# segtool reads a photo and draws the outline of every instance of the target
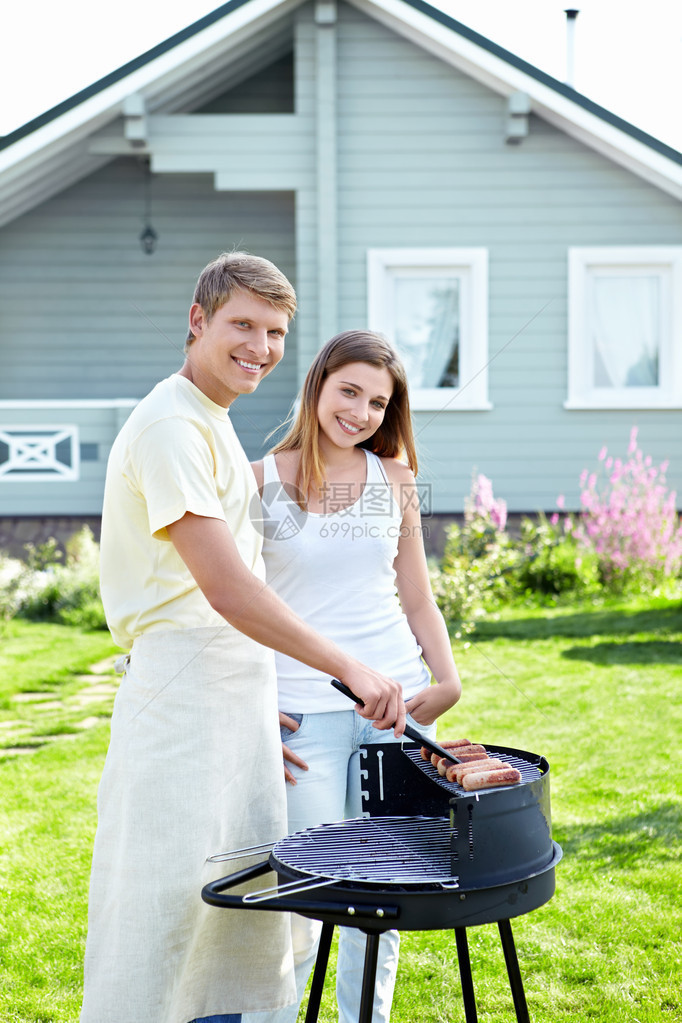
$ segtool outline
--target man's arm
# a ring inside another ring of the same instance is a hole
[[[183,561],[212,607],[232,626],[263,645],[279,651],[344,682],[364,703],[364,708],[356,708],[363,717],[374,720],[376,728],[389,729],[395,724],[395,736],[403,735],[405,713],[401,685],[342,652],[336,645],[316,632],[294,613],[265,583],[254,576],[243,562],[227,524],[219,519],[198,516],[188,512],[180,519],[167,527],[168,534]]]

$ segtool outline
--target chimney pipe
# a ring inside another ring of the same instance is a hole
[[[566,27],[566,75],[565,82],[574,89],[575,75],[575,27],[579,9],[570,8],[564,10],[567,18]]]

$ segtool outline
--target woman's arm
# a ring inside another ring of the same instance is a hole
[[[385,466],[403,512],[398,550],[394,565],[398,595],[412,632],[422,648],[423,657],[436,682],[408,701],[406,707],[418,724],[429,725],[457,702],[461,695],[461,684],[445,622],[432,593],[424,548],[418,494],[413,475],[406,466],[391,460],[392,464]]]

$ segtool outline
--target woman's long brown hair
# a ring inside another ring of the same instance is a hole
[[[274,454],[293,450],[301,452],[296,482],[302,507],[312,489],[322,490],[324,483],[324,463],[319,446],[319,427],[317,413],[320,392],[326,377],[350,363],[361,362],[388,369],[393,381],[393,391],[386,409],[382,424],[372,436],[358,445],[368,449],[379,456],[403,459],[416,476],[418,467],[415,443],[411,419],[406,371],[397,353],[382,335],[364,330],[349,330],[334,336],[320,350],[310,367],[303,384],[298,411],[291,414],[292,421],[287,433],[270,451]]]

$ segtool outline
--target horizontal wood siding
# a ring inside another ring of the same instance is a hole
[[[291,115],[176,115],[149,117],[150,145],[153,151],[152,170],[165,173],[196,173],[209,172],[215,174],[220,188],[248,189],[254,179],[262,183],[261,187],[275,190],[298,188],[312,183],[312,163],[307,146],[313,131],[313,125],[303,117]]]
[[[154,175],[152,186],[152,222],[159,236],[157,251],[150,257],[141,252],[138,237],[144,225],[144,195],[142,170],[136,160],[121,158],[0,231],[0,400],[139,398],[182,364],[188,312],[197,275],[207,262],[222,251],[239,248],[271,258],[295,284],[295,198],[292,192],[215,192],[211,175]],[[117,427],[100,412],[79,413],[80,442],[98,444],[99,459],[81,464],[81,480],[71,483],[0,483],[0,515],[95,514],[100,511],[106,458]],[[296,389],[296,327],[288,335],[286,356],[279,367],[247,401],[234,403],[234,421],[250,457],[261,455],[268,432],[285,417]],[[43,412],[39,419],[34,410],[11,414],[0,408],[0,426],[15,422],[76,423],[72,410]]]
[[[294,64],[293,53],[289,53],[233,88],[206,103],[196,110],[197,113],[288,113],[294,111]]]
[[[670,458],[668,480],[682,498],[682,413],[674,411],[567,411],[562,407],[567,395],[567,249],[579,245],[682,244],[682,209],[678,202],[532,115],[529,136],[518,145],[505,145],[506,103],[502,98],[346,5],[339,6],[338,182],[339,186],[339,330],[366,324],[366,252],[373,247],[485,246],[489,252],[489,395],[494,408],[487,412],[415,413],[421,479],[432,485],[436,512],[461,511],[475,470],[491,477],[495,491],[516,512],[553,508],[558,494],[564,494],[570,507],[579,505],[579,474],[585,466],[596,469],[599,450],[605,443],[614,454],[626,454],[631,426],[639,425],[641,446],[657,462]]]
[[[268,434],[285,416],[311,359],[326,338],[318,336],[326,296],[320,286],[320,197],[317,193],[318,30],[337,33],[337,117],[338,330],[367,324],[366,260],[369,247],[485,247],[489,254],[489,412],[415,413],[422,480],[433,487],[433,510],[460,513],[474,471],[487,474],[512,511],[551,510],[559,493],[576,508],[580,470],[595,467],[601,446],[624,455],[632,425],[639,426],[641,447],[657,462],[670,458],[669,481],[682,497],[682,411],[567,411],[567,256],[569,246],[682,244],[682,208],[675,200],[533,115],[528,136],[518,145],[505,145],[506,100],[342,2],[336,28],[316,26],[312,2],[293,13],[294,61],[266,70],[202,113],[148,118],[154,166],[151,220],[160,238],[154,256],[143,255],[138,239],[145,222],[145,186],[142,161],[121,157],[0,230],[0,399],[139,398],[180,365],[194,281],[205,263],[223,249],[244,248],[277,262],[297,287],[300,308],[283,363],[248,399],[236,402],[232,414],[250,456],[262,455]],[[95,446],[99,457],[82,463],[82,480],[69,484],[0,483],[0,515],[95,514],[100,510],[105,458],[116,428],[114,412],[79,411],[80,442]],[[0,423],[37,422],[34,412],[0,410]],[[116,123],[97,137],[102,153],[120,131]],[[273,95],[286,76],[287,91],[279,106]],[[75,422],[74,413],[64,411],[63,423]],[[41,421],[57,423],[52,410]]]

